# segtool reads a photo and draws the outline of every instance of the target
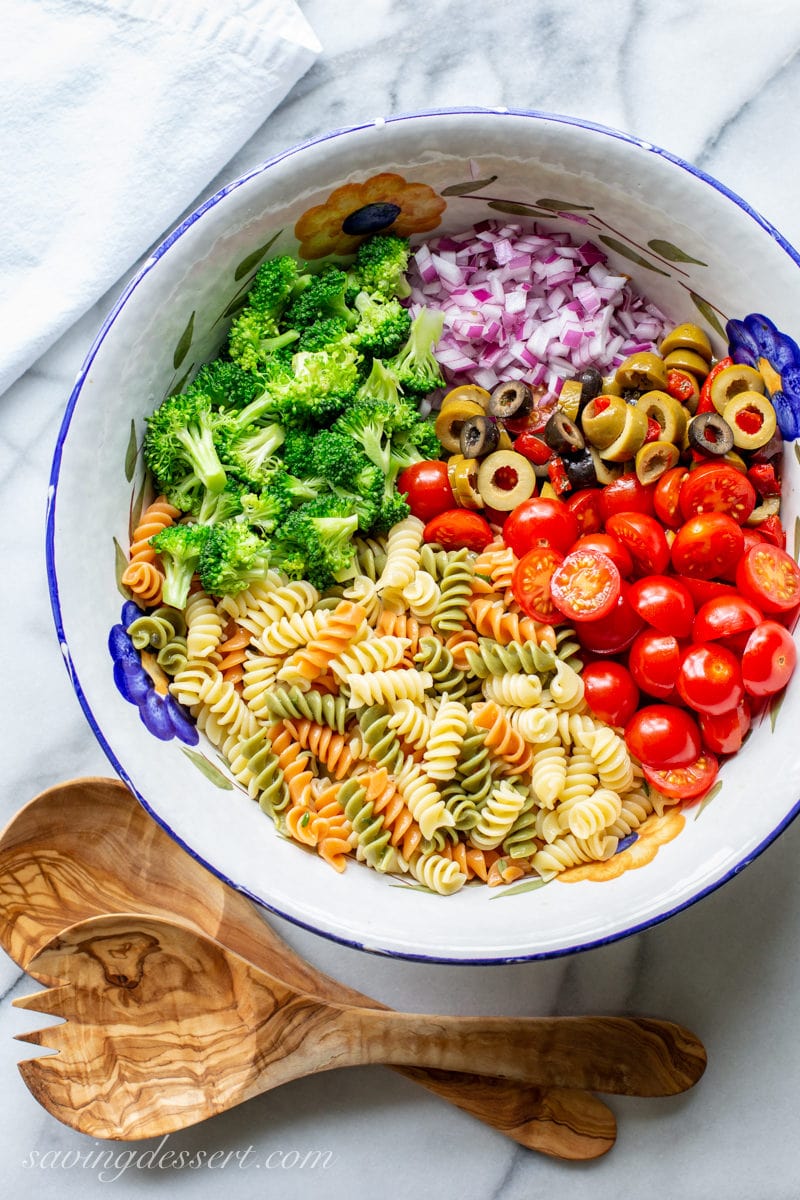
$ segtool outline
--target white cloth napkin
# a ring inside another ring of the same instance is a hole
[[[4,390],[164,234],[256,130],[313,62],[321,46],[293,0],[3,0],[0,82],[0,393]]]

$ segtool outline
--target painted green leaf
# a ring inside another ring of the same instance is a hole
[[[690,297],[695,306],[707,322],[713,326],[716,331],[723,339],[727,340],[727,336],[716,312],[712,306],[705,300],[695,293],[690,291]]]
[[[545,885],[550,881],[538,878],[506,888],[501,892],[491,897],[491,899],[497,899],[532,891],[537,890]]]
[[[778,716],[781,710],[786,695],[785,690],[776,696],[770,705],[769,712],[771,732],[774,732],[776,725]]]
[[[450,185],[440,192],[440,196],[464,196],[476,191],[480,190],[492,184],[497,178],[496,174],[487,178],[468,182]]]
[[[194,367],[194,363],[191,363],[187,370],[186,370],[170,388],[166,395],[168,397],[180,394],[183,390]]]
[[[488,207],[497,211],[513,215],[522,216],[530,216],[544,218],[549,218],[553,215],[546,211],[541,211],[527,204],[501,200],[492,200],[487,202]]]
[[[218,320],[224,319],[235,315],[244,308],[247,302],[247,294],[246,291],[233,298],[226,307]]]
[[[129,516],[129,536],[132,541],[134,531],[138,525],[144,507],[145,497],[148,485],[146,476],[138,490],[133,496]]]
[[[566,201],[556,199],[544,198],[536,201],[537,205],[542,208],[558,212],[559,211],[569,212],[576,211],[593,211],[593,206],[578,204]]]
[[[795,455],[800,464],[800,442],[796,441],[793,444]]]
[[[137,454],[137,443],[135,423],[132,418],[130,428],[130,435],[125,457],[124,471],[127,482],[132,481],[135,470]]]
[[[709,790],[702,799],[694,818],[696,821],[707,805],[718,795],[722,788],[722,781],[718,780]]]
[[[281,229],[264,244],[256,250],[247,255],[237,266],[234,272],[234,278],[237,282],[257,266],[262,258],[269,250],[283,231]]]
[[[199,753],[185,746],[180,746],[183,752],[210,782],[221,789],[228,790],[233,790],[233,783],[212,763]]]
[[[414,883],[407,881],[398,882],[389,884],[390,887],[395,887],[407,890],[411,890],[425,892],[432,895],[437,895],[437,893],[432,889],[421,883]]]
[[[194,331],[195,311],[192,311],[190,318],[175,348],[173,355],[173,365],[176,370],[181,366],[190,348]]]
[[[796,517],[794,525],[794,557],[796,562],[800,562],[800,517]]]
[[[115,573],[117,589],[124,599],[128,600],[132,599],[132,594],[127,586],[122,583],[122,576],[128,565],[128,558],[116,538],[113,539],[115,562]]]
[[[641,255],[631,247],[616,238],[604,234],[600,234],[598,239],[613,250],[634,263],[665,277],[669,277],[668,272],[663,271]]]
[[[651,239],[647,244],[653,251],[669,261],[676,262],[684,262],[704,266],[709,264],[695,258],[682,250],[669,241],[658,239]]]

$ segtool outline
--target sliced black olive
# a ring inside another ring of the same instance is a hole
[[[533,395],[529,386],[522,381],[508,381],[498,385],[492,392],[488,404],[488,409],[490,414],[498,418],[521,417],[528,414],[533,409]]]
[[[700,452],[718,457],[722,457],[733,449],[734,442],[733,433],[730,427],[720,414],[713,412],[706,412],[697,415],[689,421],[687,433],[690,447]]]
[[[574,490],[596,486],[598,481],[594,460],[590,451],[586,448],[573,454],[564,454],[563,460],[568,480]]]
[[[622,390],[623,399],[628,403],[634,404],[643,393],[641,389],[627,387]]]
[[[597,397],[603,390],[603,377],[597,368],[593,367],[589,367],[578,373],[577,380],[581,385],[581,403],[586,402]]]
[[[579,427],[564,413],[558,410],[547,420],[543,435],[546,442],[557,454],[561,454],[583,450],[585,446],[585,439]]]
[[[463,422],[460,433],[460,448],[463,455],[468,458],[476,458],[492,453],[497,449],[500,435],[500,430],[495,418],[483,416],[475,416]]]

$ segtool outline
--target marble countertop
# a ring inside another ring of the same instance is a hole
[[[518,1013],[638,1012],[669,1017],[694,1029],[707,1045],[710,1065],[700,1085],[683,1097],[664,1100],[609,1099],[620,1125],[617,1146],[601,1161],[571,1166],[526,1151],[383,1068],[358,1069],[302,1080],[167,1140],[182,1168],[164,1166],[156,1142],[105,1145],[60,1126],[33,1101],[13,1066],[24,1054],[11,1035],[36,1027],[36,1017],[11,1008],[12,999],[35,989],[7,957],[0,958],[0,1165],[5,1195],[68,1199],[100,1195],[110,1182],[119,1198],[159,1194],[209,1196],[224,1188],[232,1200],[268,1195],[329,1198],[411,1194],[529,1199],[550,1194],[599,1199],[646,1193],[656,1200],[699,1200],[714,1194],[730,1200],[787,1200],[800,1194],[800,1170],[791,1115],[800,1107],[800,1042],[796,1034],[800,985],[800,822],[739,876],[701,903],[653,929],[610,946],[556,961],[491,968],[422,965],[369,957],[276,921],[280,934],[318,967],[395,1007],[423,1011]],[[462,104],[535,108],[576,115],[630,132],[681,155],[744,196],[796,246],[800,246],[800,148],[795,130],[800,94],[800,8],[787,0],[724,0],[608,1],[497,0],[491,5],[419,0],[299,0],[324,49],[316,64],[205,194],[277,151],[323,131],[389,113]],[[2,693],[2,823],[39,790],[66,778],[112,773],[73,696],[54,635],[43,566],[45,494],[54,442],[71,384],[116,287],[0,398],[0,495],[5,516],[1,599],[7,681]]]

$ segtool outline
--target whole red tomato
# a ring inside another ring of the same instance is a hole
[[[676,533],[671,549],[671,559],[674,570],[678,573],[707,579],[732,578],[744,550],[744,535],[741,528],[731,516],[722,512],[713,511],[700,513],[689,518]]]
[[[458,508],[453,508],[437,515],[425,526],[423,537],[426,542],[438,542],[445,550],[455,550],[464,548],[480,553],[493,540],[494,536],[487,521],[476,512]]]
[[[653,497],[655,485],[642,483],[634,472],[625,472],[603,489],[601,503],[604,520],[618,513],[641,512],[652,516],[654,509]]]
[[[744,698],[744,686],[739,661],[732,651],[716,642],[692,644],[682,655],[676,682],[678,692],[685,704],[697,712],[717,715],[737,707]]]
[[[627,596],[628,585],[623,581],[614,607],[602,620],[576,623],[575,631],[582,648],[590,653],[602,656],[620,653],[628,648],[644,626],[644,622],[631,606]]]
[[[793,638],[786,628],[774,621],[768,620],[758,625],[749,635],[742,657],[742,674],[746,691],[755,698],[772,695],[781,690],[788,682],[796,666],[797,652]]]
[[[632,606],[647,623],[655,629],[679,639],[689,637],[695,612],[695,606],[687,587],[673,576],[661,575],[648,575],[633,583],[630,588],[629,599]]]
[[[681,659],[681,647],[676,637],[653,629],[647,629],[639,633],[630,648],[628,656],[628,666],[634,680],[639,688],[655,699],[666,700],[671,698],[675,690],[675,682]]]
[[[697,759],[701,749],[700,731],[696,720],[685,709],[665,704],[656,704],[639,709],[625,727],[625,737],[630,752],[644,765],[655,768],[676,767],[687,767]]]
[[[613,726],[624,726],[634,714],[639,702],[639,691],[630,673],[625,666],[614,660],[594,662],[586,665],[582,672],[585,699],[592,713],[599,719]]]
[[[706,749],[716,754],[730,755],[737,752],[741,747],[743,740],[751,725],[751,715],[748,703],[744,701],[735,708],[719,715],[701,714],[699,719],[702,739]]]
[[[549,545],[562,554],[566,554],[578,536],[578,525],[575,516],[563,502],[557,499],[541,497],[531,497],[518,505],[507,518],[503,526],[503,538],[520,560],[528,551],[539,545]]]
[[[449,482],[447,463],[439,461],[423,461],[413,464],[402,472],[396,481],[399,492],[406,494],[412,514],[426,523],[439,514],[455,507],[456,502]]]

